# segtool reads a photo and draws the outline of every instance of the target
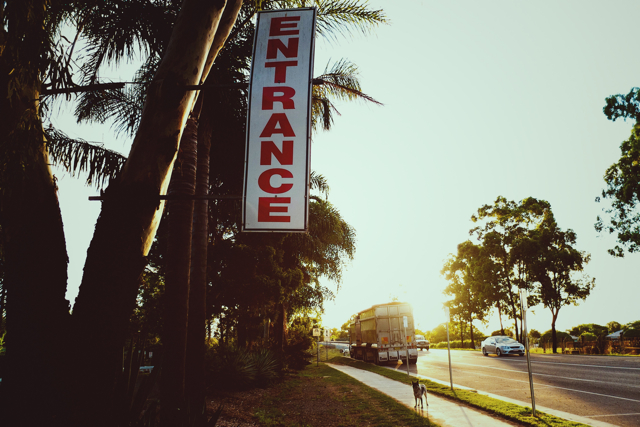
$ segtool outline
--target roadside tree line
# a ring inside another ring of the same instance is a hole
[[[497,310],[502,332],[504,332],[503,316],[512,320],[516,340],[523,341],[522,312],[520,302],[520,290],[527,290],[527,306],[532,307],[541,304],[552,312],[551,328],[555,353],[557,345],[555,324],[561,308],[567,305],[576,305],[587,297],[595,285],[595,280],[584,273],[584,268],[590,259],[590,255],[576,248],[576,233],[570,229],[562,230],[556,222],[549,203],[530,197],[516,203],[499,196],[492,205],[483,205],[470,219],[478,225],[470,230],[470,235],[475,237],[475,241],[468,240],[458,245],[456,254],[452,254],[446,262],[441,272],[449,282],[443,293],[454,298],[447,303],[452,317],[469,327],[471,343],[475,345],[473,320],[484,321],[493,310]]]

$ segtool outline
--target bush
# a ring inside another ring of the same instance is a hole
[[[636,329],[628,329],[624,331],[623,332],[623,336],[625,339],[628,338],[635,338],[640,337],[640,330]]]
[[[581,339],[586,342],[587,341],[597,341],[598,337],[594,334],[590,332],[583,332],[580,336]]]
[[[313,356],[308,352],[312,348],[314,341],[313,336],[308,332],[311,328],[311,324],[308,318],[296,318],[292,323],[288,330],[287,337],[287,342],[284,351],[285,362],[288,368],[300,370],[311,363],[308,359]]]
[[[563,340],[566,341],[571,341],[573,340],[569,334],[565,332],[557,331],[556,330],[557,342],[559,346],[561,344]],[[542,335],[540,339],[540,342],[551,342],[552,338],[551,330],[549,330],[542,334]]]
[[[207,353],[206,366],[207,383],[226,388],[239,390],[257,386],[264,386],[278,377],[278,360],[272,351],[265,349],[252,353],[246,350],[230,345],[219,345],[211,348]]]
[[[461,343],[460,340],[452,340],[454,341],[450,341],[450,346],[452,349],[473,348],[471,344],[471,341],[464,341],[464,343]],[[437,349],[446,349],[447,347],[447,343],[448,342],[444,341],[436,344],[431,346]],[[476,341],[477,345],[478,344],[482,341]]]

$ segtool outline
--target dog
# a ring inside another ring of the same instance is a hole
[[[428,408],[428,400],[427,389],[425,385],[426,384],[419,383],[418,381],[414,382],[412,380],[412,384],[415,401],[415,406],[413,407],[417,408],[417,405],[418,399],[420,400],[421,408],[423,408],[423,403],[422,398],[423,394]]]

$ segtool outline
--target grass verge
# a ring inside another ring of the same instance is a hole
[[[452,391],[450,387],[427,380],[410,377],[404,372],[395,371],[367,363],[343,357],[336,357],[329,362],[332,363],[346,365],[376,373],[397,381],[410,385],[412,380],[418,380],[427,385],[429,392],[450,399],[458,401],[488,412],[508,420],[516,422],[526,426],[545,427],[589,427],[584,424],[563,419],[540,411],[536,411],[537,418],[533,416],[530,408],[506,402],[476,393],[471,391],[456,389]]]
[[[258,408],[254,409],[254,416],[262,426],[307,426],[361,426],[368,425],[396,427],[401,426],[430,426],[437,427],[437,425],[388,396],[322,363],[317,366],[315,362],[271,389]]]

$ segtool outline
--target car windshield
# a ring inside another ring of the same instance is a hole
[[[508,344],[517,343],[514,339],[506,337],[499,337],[495,340],[499,343],[504,343]]]

